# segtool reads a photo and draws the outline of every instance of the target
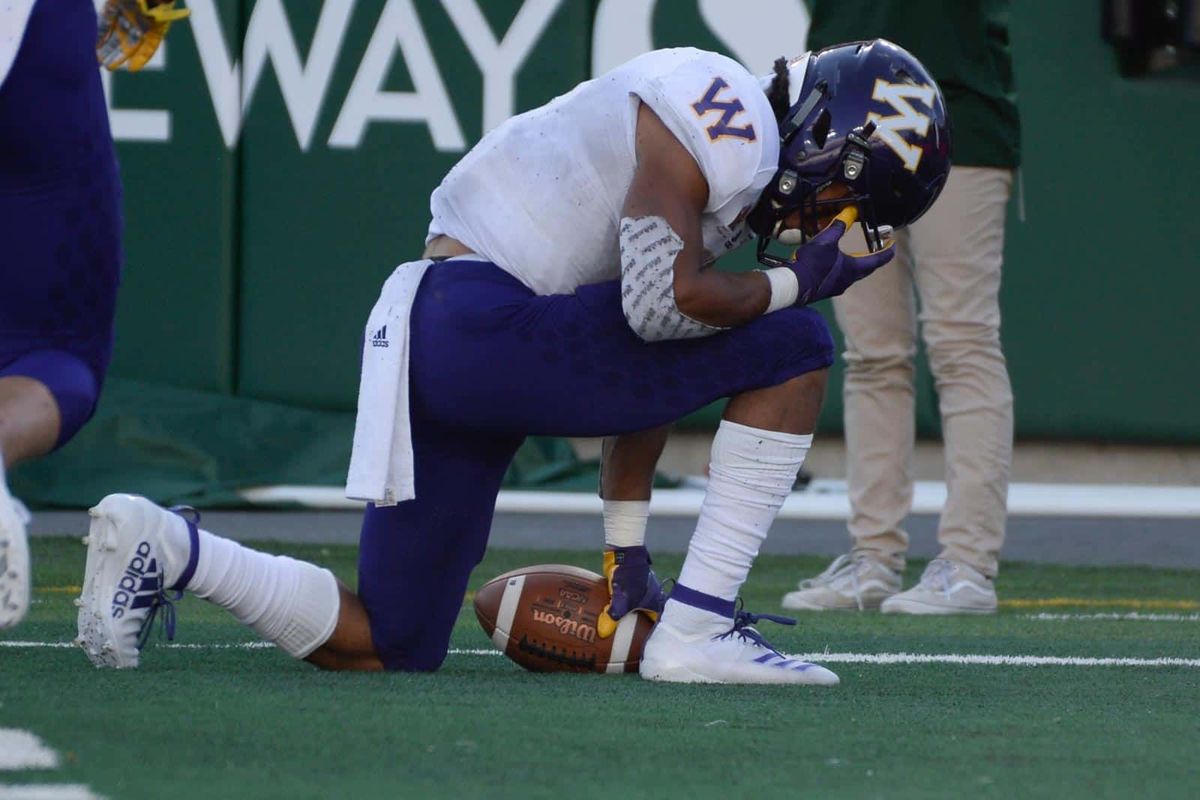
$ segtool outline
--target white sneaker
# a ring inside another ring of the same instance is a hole
[[[993,583],[974,568],[960,562],[939,558],[930,562],[917,585],[884,601],[881,607],[882,613],[933,614],[988,614],[996,612],[998,603]]]
[[[851,553],[840,556],[831,563],[829,567],[818,576],[799,582],[797,590],[786,594],[781,601],[783,608],[791,610],[822,611],[827,610],[862,610],[878,608],[882,601],[902,590],[900,573],[865,555]]]
[[[29,607],[31,590],[31,568],[26,527],[29,520],[29,513],[19,501],[12,497],[7,488],[2,465],[0,468],[0,629],[13,628],[25,618]]]
[[[188,542],[187,522],[177,514],[161,508],[143,497],[113,494],[88,511],[92,518],[88,535],[83,540],[88,547],[82,593],[78,601],[78,636],[75,641],[97,667],[134,668],[138,666],[140,651],[152,629],[152,623],[161,607],[168,639],[174,635],[174,608],[164,589],[164,558],[187,559],[171,542]],[[182,529],[171,534],[171,526]]]
[[[737,620],[727,632],[719,634],[686,632],[661,619],[645,643],[640,668],[641,677],[648,680],[684,683],[752,684],[801,684],[831,686],[839,684],[839,676],[824,667],[782,654],[769,645],[751,625],[759,617],[739,611]],[[714,622],[728,619],[712,614]]]

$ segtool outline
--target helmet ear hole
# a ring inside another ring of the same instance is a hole
[[[824,147],[831,127],[831,115],[828,109],[824,109],[815,122],[812,128],[812,139],[819,149]]]

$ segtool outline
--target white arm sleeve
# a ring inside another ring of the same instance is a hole
[[[683,248],[683,242],[664,218],[656,216],[621,219],[620,236],[622,283],[622,308],[632,330],[646,342],[703,337],[724,330],[692,319],[681,312],[676,303],[673,285],[675,259]]]

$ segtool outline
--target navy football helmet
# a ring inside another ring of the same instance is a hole
[[[881,249],[887,228],[897,228],[914,222],[930,207],[942,189],[950,168],[951,128],[942,93],[931,75],[911,53],[888,41],[882,39],[830,47],[805,56],[791,65],[791,81],[804,74],[798,94],[793,84],[789,97],[795,99],[780,120],[781,150],[779,168],[747,221],[759,238],[759,261],[773,267],[787,262],[766,252],[768,243],[775,238],[786,244],[799,244],[813,231],[823,207],[855,204],[870,250]],[[820,201],[817,194],[836,182],[849,189],[849,197]],[[783,230],[783,219],[800,212],[800,234]]]

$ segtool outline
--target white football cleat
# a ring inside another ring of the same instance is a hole
[[[26,526],[29,520],[29,513],[20,502],[11,496],[7,488],[2,465],[0,465],[0,629],[13,628],[25,618],[29,607],[31,590],[31,567]]]
[[[164,509],[143,497],[114,494],[106,497],[88,512],[93,519],[84,542],[88,547],[82,593],[78,601],[78,637],[75,641],[96,667],[133,668],[138,667],[140,651],[151,631],[154,618],[162,608],[168,640],[174,637],[174,609],[164,589],[164,559],[172,557],[174,563],[186,563],[187,553],[172,552],[172,542],[189,542],[188,523],[178,514]]]
[[[978,571],[963,563],[938,557],[930,562],[917,585],[884,601],[881,606],[882,613],[933,614],[990,614],[996,612],[998,605],[997,597],[993,583]]]
[[[839,683],[838,675],[825,668],[778,652],[750,625],[760,617],[737,611],[737,617],[728,631],[719,634],[686,632],[660,619],[644,646],[640,667],[641,677],[648,680],[684,683],[752,684],[799,684],[833,686]]]
[[[862,610],[878,608],[885,599],[898,593],[902,589],[900,573],[865,555],[852,553],[843,555],[834,560],[827,569],[814,578],[800,581],[797,590],[786,594],[781,601],[783,608],[791,610],[820,611],[831,610]]]

